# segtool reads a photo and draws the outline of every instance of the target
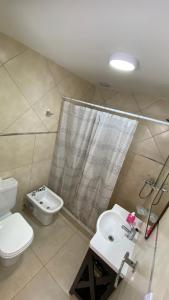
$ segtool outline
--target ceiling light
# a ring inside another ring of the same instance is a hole
[[[112,55],[109,62],[110,66],[118,70],[129,72],[134,71],[138,65],[138,60],[129,54],[123,53],[116,53]]]

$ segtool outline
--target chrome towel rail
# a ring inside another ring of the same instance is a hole
[[[1,133],[0,136],[1,137],[16,136],[27,135],[31,135],[46,134],[53,134],[55,133],[56,135],[57,131],[47,131],[45,132],[22,132],[18,133],[20,132],[16,133]]]

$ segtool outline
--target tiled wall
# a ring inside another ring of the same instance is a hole
[[[110,208],[115,202],[132,211],[135,210],[137,205],[141,205],[145,202],[139,198],[139,192],[143,184],[143,179],[150,177],[156,178],[169,153],[169,126],[161,125],[149,122],[150,121],[139,121],[139,123],[133,141],[126,158],[110,202]],[[147,116],[165,121],[169,114],[169,100],[136,94],[123,93],[114,90],[102,88],[96,88],[94,98],[94,102],[101,105]]]
[[[32,50],[0,33],[0,132],[23,132],[56,130],[58,122],[61,102],[61,94],[80,99],[93,99],[94,87],[89,83],[77,77],[71,73],[40,55]],[[143,183],[143,179],[149,176],[156,176],[165,160],[168,154],[169,140],[169,127],[158,125],[148,122],[140,122],[131,147],[126,159],[110,203],[110,207],[115,202],[120,204],[128,209],[134,210],[137,204],[143,203],[138,197],[138,193]],[[54,133],[46,135],[5,137],[0,137],[0,177],[15,176],[20,180],[19,189],[18,204],[19,209],[21,206],[23,195],[27,189],[31,189],[43,183],[47,183],[55,137]],[[93,102],[123,110],[139,113],[164,120],[168,118],[169,106],[169,101],[164,99],[140,95],[123,93],[108,89],[100,88],[96,88]],[[48,119],[45,115],[45,111],[49,108],[55,114]],[[41,172],[42,169],[46,171]]]
[[[168,232],[169,224],[169,208],[161,220],[159,224],[158,237],[157,248],[155,262],[154,274],[152,282],[152,289],[154,293],[154,299],[152,300],[165,300],[169,299],[169,281],[168,283],[169,277],[169,254],[168,256],[169,250],[169,236]]]
[[[22,132],[55,131],[57,130],[62,95],[84,99],[93,97],[94,87],[89,83],[81,79],[32,50],[4,35],[0,33],[0,133]],[[52,156],[55,140],[55,134],[47,134],[41,135],[31,135],[0,137],[0,177],[4,178],[9,176],[13,176],[19,181],[19,186],[16,209],[22,209],[24,195],[29,191],[43,184],[47,184],[50,170]],[[44,114],[48,108],[55,114],[48,119]]]
[[[96,88],[94,97],[94,87],[89,83],[84,81],[30,49],[0,33],[0,133],[42,131],[57,130],[61,101],[61,94],[80,99],[94,99],[93,102],[115,108],[147,115],[164,120],[169,117],[169,100],[154,98],[139,95],[123,93],[106,89]],[[110,205],[116,202],[128,209],[135,210],[136,204],[143,204],[137,195],[146,176],[157,176],[168,154],[169,144],[169,127],[157,125],[146,122],[140,122],[131,147],[119,177]],[[24,195],[29,191],[48,182],[50,168],[55,139],[55,134],[49,134],[41,135],[37,134],[26,136],[0,137],[0,177],[14,176],[19,181],[19,189],[16,209],[21,209]],[[148,288],[154,250],[156,231],[147,242],[144,238],[143,231],[136,246],[135,256],[139,261],[135,276],[129,273],[127,282],[123,282],[112,296],[112,300],[143,300],[144,294]],[[169,249],[168,234],[168,213],[160,224],[158,244],[159,245],[153,280],[153,288],[156,292],[156,299],[161,300],[166,299],[167,291],[163,281],[160,280],[165,269],[165,278],[168,278],[168,271],[165,267],[168,262],[168,258],[161,260],[161,256],[164,258]],[[45,112],[49,108],[55,115],[50,118],[45,117]]]
[[[118,203],[127,209],[135,211],[137,205],[148,204],[139,198],[139,192],[143,184],[143,180],[150,176],[157,177],[169,153],[169,127],[155,124],[145,121],[140,121],[137,130],[121,171],[111,200],[109,205],[111,208],[114,203]],[[127,278],[121,283],[116,291],[111,296],[110,300],[143,300],[145,295],[149,289],[150,277],[153,266],[153,257],[155,250],[155,242],[157,233],[156,229],[148,240],[144,240],[145,224],[144,224],[135,248],[135,253],[133,259],[138,260],[138,264],[134,275],[129,270]],[[96,88],[94,98],[94,102],[98,104],[159,119],[165,121],[169,113],[169,100],[140,95],[123,93],[116,91],[101,88]],[[160,223],[157,241],[157,249],[155,263],[155,268],[152,283],[152,288],[155,300],[164,300],[168,299],[168,284],[169,268],[165,267],[168,265],[169,240],[168,235],[168,223],[169,213],[168,211]],[[165,194],[165,201],[168,200],[168,194]],[[168,166],[164,173],[166,177],[168,170]],[[161,182],[162,178],[159,181]]]

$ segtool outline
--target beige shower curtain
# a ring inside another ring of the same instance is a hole
[[[85,107],[74,105],[68,102],[64,102],[60,123],[53,161],[50,179],[50,187],[63,198],[66,207],[80,220],[91,229],[95,230],[96,221],[98,217],[107,207],[128,149],[130,145],[137,125],[137,121],[131,120],[107,113]]]

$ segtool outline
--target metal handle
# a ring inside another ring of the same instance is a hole
[[[126,253],[122,261],[118,272],[115,280],[114,287],[117,288],[119,281],[122,269],[124,265],[126,258],[129,257],[129,252],[126,252]]]
[[[55,114],[49,110],[51,109],[47,109],[45,114],[47,118],[48,117],[50,117]]]
[[[144,182],[149,185],[151,186],[154,185],[155,181],[153,177],[152,179],[151,177],[147,179],[144,179]]]
[[[137,263],[137,262],[138,261],[134,262],[129,258],[130,253],[129,255],[129,251],[128,253],[127,251],[122,261],[118,272],[115,280],[114,287],[117,288],[119,281],[122,269],[124,265],[124,263],[126,263],[132,268],[132,272],[134,273]]]

